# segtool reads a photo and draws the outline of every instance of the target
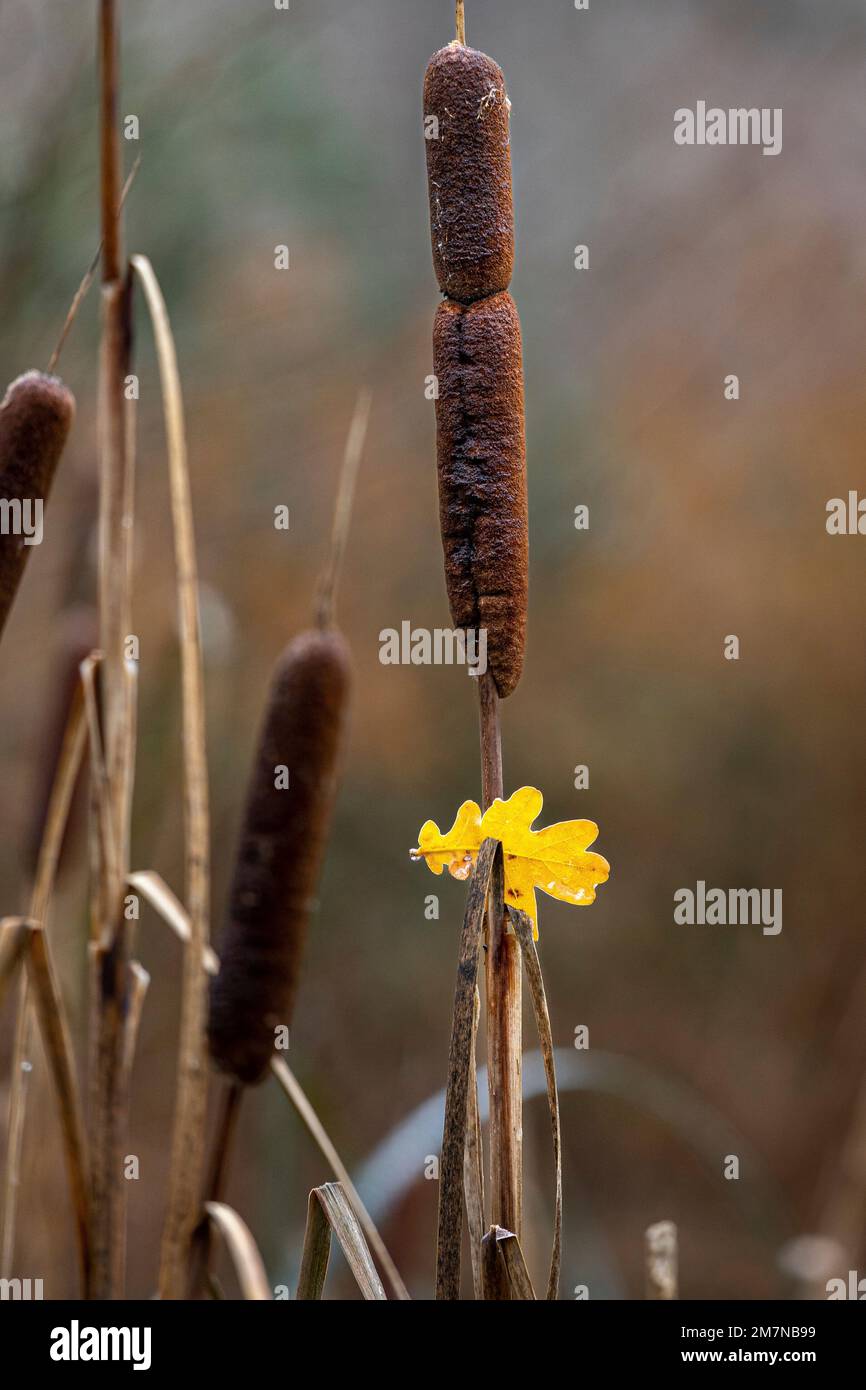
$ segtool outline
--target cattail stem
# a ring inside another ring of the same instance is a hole
[[[465,46],[466,41],[465,32],[465,23],[464,0],[456,0],[455,12],[456,30],[456,41],[460,44]]]
[[[99,571],[100,640],[104,655],[101,691],[111,853],[101,855],[94,901],[94,937],[91,979],[96,996],[92,1016],[92,1156],[93,1294],[102,1300],[122,1296],[126,1184],[122,1172],[122,1151],[127,1119],[122,1060],[129,985],[129,933],[122,916],[131,774],[130,697],[123,647],[130,620],[128,560],[132,519],[125,517],[131,484],[124,381],[129,365],[131,329],[128,281],[123,277],[121,223],[119,214],[121,165],[118,124],[118,27],[115,0],[101,0],[99,30],[102,257],[102,331],[99,389],[100,518]]]
[[[111,283],[120,278],[121,254],[120,221],[117,214],[120,188],[120,152],[118,122],[118,41],[115,0],[101,0],[99,34],[100,80],[101,193],[101,212],[103,243],[103,282]]]
[[[521,966],[519,944],[513,932],[509,932],[504,903],[501,849],[495,859],[488,901],[488,948],[485,956],[490,1134],[492,1223],[506,1228],[519,1237],[522,1229],[522,1189]],[[483,810],[503,794],[503,784],[498,693],[490,671],[479,678],[479,703]]]
[[[222,1087],[216,1128],[213,1137],[210,1167],[205,1189],[205,1203],[223,1201],[229,1164],[233,1147],[244,1089],[239,1082],[232,1080]],[[188,1298],[196,1299],[203,1284],[210,1278],[213,1249],[212,1222],[204,1215],[192,1245]]]

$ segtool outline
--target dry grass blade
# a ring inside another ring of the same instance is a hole
[[[346,1195],[339,1183],[327,1183],[310,1191],[304,1248],[297,1295],[298,1300],[307,1301],[321,1298],[329,1260],[331,1231],[337,1237],[363,1298],[369,1301],[384,1301],[386,1296],[361,1229]]]
[[[509,907],[508,912],[522,951],[544,1065],[552,1134],[555,1169],[555,1203],[553,1243],[547,1293],[547,1300],[555,1300],[558,1296],[561,1260],[562,1216],[562,1157],[559,1101],[555,1070],[554,1047],[540,961],[533,936],[532,923],[527,915]]]
[[[129,745],[127,683],[124,644],[129,628],[130,601],[126,557],[131,540],[125,522],[127,500],[130,486],[127,444],[129,435],[128,404],[124,395],[124,382],[130,366],[130,298],[127,285],[118,279],[102,286],[102,335],[99,376],[100,533],[99,552],[99,588],[100,644],[104,655],[103,704],[105,758],[110,787],[112,814],[119,849],[122,844],[121,829],[127,816],[123,798],[130,782],[125,762]],[[108,883],[108,897],[117,895],[118,877]]]
[[[484,1237],[482,1243],[481,1261],[483,1296],[485,1301],[510,1301],[512,1297],[511,1285],[506,1268],[498,1247],[497,1236],[503,1228],[493,1226]]]
[[[307,1220],[296,1297],[296,1301],[318,1301],[322,1298],[330,1256],[331,1244],[331,1227],[321,1203],[318,1199],[318,1192],[315,1188],[309,1193]]]
[[[480,996],[476,986],[474,1001],[470,1049],[466,1136],[464,1156],[464,1188],[473,1280],[473,1289],[476,1300],[483,1298],[481,1259],[481,1245],[485,1231],[484,1220],[483,1145],[478,1100],[477,1071],[477,1035],[481,1007]]]
[[[143,1006],[150,983],[150,975],[137,960],[130,963],[130,986],[128,1000],[129,1005],[123,1031],[123,1045],[121,1057],[121,1083],[124,1093],[128,1096],[130,1087]]]
[[[123,1256],[126,1189],[122,1171],[122,1154],[126,1125],[122,1085],[122,1056],[130,979],[126,933],[122,928],[121,904],[124,881],[119,865],[119,828],[103,743],[102,701],[106,663],[96,654],[82,662],[81,669],[90,756],[93,833],[91,837],[92,884],[91,935],[88,958],[90,1010],[89,1032],[92,1294],[101,1299],[121,1297],[123,1278]]]
[[[46,922],[71,804],[82,760],[86,738],[83,692],[80,684],[76,687],[64,734],[48,806],[31,900],[31,915],[36,920]],[[10,1278],[14,1254],[21,1157],[29,1081],[32,1073],[32,1030],[28,973],[21,976],[13,1055],[7,1131],[6,1161],[4,1180],[2,1254],[0,1258],[0,1276]]]
[[[379,1232],[354,1185],[347,1170],[303,1089],[284,1059],[275,1057],[271,1064],[271,1069],[281,1088],[306,1126],[311,1136],[347,1194],[366,1237],[376,1256],[394,1296],[399,1300],[409,1300],[409,1293]],[[145,870],[129,874],[129,884],[144,897],[185,945],[189,944],[191,936],[188,914],[173,891],[155,871]],[[214,976],[219,968],[219,959],[209,945],[205,951],[205,970]]]
[[[501,1228],[495,1228],[495,1243],[500,1258],[504,1265],[511,1291],[512,1300],[533,1301],[536,1297],[520,1243],[516,1235]]]
[[[330,550],[327,565],[320,582],[317,600],[317,622],[320,627],[328,627],[334,621],[334,605],[350,524],[356,481],[366,438],[372,397],[370,391],[365,389],[359,393],[346,442],[334,516]]]
[[[670,1221],[662,1221],[649,1226],[645,1232],[646,1298],[652,1300],[678,1300],[678,1235],[676,1225]]]
[[[176,562],[182,674],[186,892],[190,924],[190,950],[185,952],[180,1047],[168,1206],[163,1236],[159,1286],[162,1298],[181,1297],[185,1283],[185,1259],[197,1220],[203,1168],[207,1077],[205,1042],[207,987],[203,958],[208,939],[209,893],[209,826],[203,680],[195,548],[181,388],[174,343],[163,296],[149,260],[135,255],[131,262],[141,281],[153,324],[164,402]]]
[[[159,874],[151,870],[141,870],[130,873],[127,878],[128,885],[141,895],[174,932],[183,943],[189,944],[191,937],[189,916],[177,896]],[[205,972],[210,975],[216,975],[219,968],[219,960],[214,950],[207,944],[203,956]]]
[[[101,240],[88,268],[81,280],[69,307],[63,327],[46,369],[51,375],[55,370],[67,338],[81,307],[95,280],[105,243]],[[140,167],[141,157],[137,156],[126,179],[120,198],[118,208],[118,218],[123,208],[127,197]]]
[[[462,1222],[461,1192],[467,1129],[467,1097],[469,1088],[478,960],[488,887],[498,842],[486,839],[481,847],[469,887],[460,943],[448,1067],[445,1114],[441,1154],[436,1259],[436,1299],[459,1299]]]
[[[86,1298],[90,1291],[91,1264],[90,1241],[90,1204],[87,1167],[87,1151],[83,1111],[77,1078],[71,1036],[45,933],[40,925],[31,926],[27,962],[44,1047],[55,1088],[64,1140],[67,1167],[76,1225],[82,1292]]]
[[[21,961],[26,949],[31,923],[30,919],[21,917],[8,917],[0,920],[0,1008],[7,990]]]
[[[261,1255],[249,1229],[234,1209],[222,1202],[207,1202],[205,1209],[213,1226],[224,1239],[232,1260],[244,1298],[249,1301],[272,1301],[272,1294]]]
[[[379,1232],[351,1179],[347,1170],[307,1096],[284,1059],[275,1057],[271,1064],[271,1069],[284,1092],[307,1127],[308,1131],[339,1181],[376,1256],[394,1295],[399,1300],[409,1300],[409,1293]]]

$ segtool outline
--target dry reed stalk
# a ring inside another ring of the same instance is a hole
[[[122,902],[126,872],[131,791],[132,700],[123,647],[130,621],[129,548],[132,542],[131,517],[126,516],[131,492],[130,428],[123,387],[130,365],[131,331],[131,293],[122,258],[120,133],[118,128],[119,46],[117,8],[113,0],[100,0],[99,32],[102,267],[102,330],[100,351],[98,423],[100,467],[99,576],[100,641],[103,654],[100,685],[100,717],[105,778],[101,814],[110,823],[110,834],[101,836],[102,853],[94,852],[97,875],[93,901],[91,1055],[92,1206],[95,1297],[104,1299],[122,1297],[126,1189],[122,1172],[122,1156],[128,1119],[123,1081],[124,1034],[130,991],[130,929],[123,919]]]
[[[460,1292],[460,1262],[462,1227],[461,1185],[465,1164],[469,1090],[472,1084],[476,986],[478,960],[488,888],[498,848],[496,841],[486,839],[480,849],[469,888],[460,942],[450,1045],[444,1121],[440,1163],[436,1255],[436,1300],[457,1300]]]
[[[485,1229],[484,1178],[484,1156],[478,1097],[477,1074],[477,1035],[481,1012],[480,993],[475,985],[468,1071],[468,1086],[463,1185],[469,1238],[474,1297],[479,1301],[483,1295],[481,1260],[481,1245]]]
[[[83,1108],[79,1089],[70,1029],[45,933],[40,924],[34,924],[31,930],[27,963],[41,1035],[57,1098],[76,1226],[82,1296],[86,1298],[91,1294],[90,1189],[88,1178],[88,1152]]]
[[[83,692],[80,677],[76,667],[76,681],[69,706],[44,820],[30,907],[33,920],[46,923],[76,783],[79,775],[86,739]],[[29,1084],[31,1077],[33,1044],[29,976],[23,972],[20,985],[13,1054],[7,1132],[6,1161],[4,1172],[2,1251],[0,1255],[0,1277],[10,1278],[14,1254],[22,1146]],[[77,636],[72,658],[80,656]]]
[[[44,1047],[56,1094],[76,1230],[82,1297],[88,1297],[91,1286],[91,1255],[86,1133],[69,1027],[45,934],[40,924],[28,918],[8,918],[0,921],[0,1005],[18,967],[26,964]]]
[[[438,385],[436,407],[440,518],[449,601],[454,626],[486,631],[488,670],[479,680],[479,697],[483,810],[503,792],[498,701],[514,690],[522,670],[527,603],[528,538],[520,319],[507,290],[513,263],[513,220],[510,159],[510,106],[501,69],[486,55],[465,47],[464,15],[457,6],[457,40],[433,56],[424,77],[424,110],[433,260],[439,286],[447,296],[437,312],[434,330],[434,370]],[[486,978],[492,1217],[495,1224],[519,1236],[522,1224],[521,964],[519,946],[505,916],[501,852],[494,863],[489,897]]]
[[[181,1030],[168,1202],[162,1242],[159,1286],[161,1298],[182,1298],[186,1282],[186,1263],[192,1235],[198,1221],[203,1168],[207,1081],[205,1030],[207,1007],[207,978],[203,961],[209,935],[209,824],[202,660],[196,560],[182,396],[176,353],[164,299],[148,258],[136,255],[131,263],[141,283],[153,325],[164,406],[175,553],[182,682],[186,895],[190,922],[191,948],[184,956]]]

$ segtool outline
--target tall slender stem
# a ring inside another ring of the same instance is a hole
[[[457,42],[465,46],[466,41],[465,34],[465,25],[464,0],[456,0],[456,12],[455,16],[456,22],[456,38]]]
[[[221,1091],[216,1127],[212,1142],[211,1161],[205,1188],[205,1203],[223,1201],[228,1170],[244,1089],[238,1081],[231,1081]],[[194,1235],[191,1254],[188,1298],[196,1299],[210,1272],[213,1251],[212,1226],[206,1214]]]
[[[130,753],[130,684],[122,650],[130,619],[128,560],[131,519],[126,517],[131,487],[124,389],[130,350],[130,302],[123,273],[120,204],[121,161],[118,122],[119,59],[117,8],[114,0],[101,0],[99,18],[102,272],[102,333],[99,380],[100,528],[99,561],[100,642],[105,656],[101,676],[101,709],[107,789],[110,851],[99,854],[94,900],[92,957],[91,1092],[93,1293],[99,1299],[122,1297],[126,1189],[121,1167],[126,1118],[122,1057],[129,985],[129,935],[122,914],[127,855],[128,801],[131,794]]]
[[[101,199],[101,215],[103,246],[103,283],[110,283],[119,279],[121,271],[121,239],[118,209],[120,186],[120,152],[118,122],[118,41],[115,0],[101,0],[99,33],[100,87]]]
[[[509,930],[505,912],[502,855],[500,848],[494,863],[488,902],[488,937],[485,963],[490,1131],[492,1221],[520,1237],[522,1226],[522,1186],[521,965],[518,939]],[[479,678],[480,725],[483,810],[503,794],[503,781],[498,696],[492,675],[488,672]]]

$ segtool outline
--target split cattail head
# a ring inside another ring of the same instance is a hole
[[[439,385],[436,409],[440,521],[450,610],[455,627],[486,630],[487,660],[500,697],[509,696],[519,681],[523,663],[528,595],[528,524],[525,455],[523,380],[520,325],[516,308],[509,293],[501,293],[465,306],[445,299],[435,317],[433,341],[434,370]]]
[[[510,105],[501,68],[483,53],[454,42],[433,55],[427,67],[424,83],[425,136],[433,261],[440,290],[459,302],[468,303],[506,289],[511,281],[514,255],[514,242],[510,148]]]
[[[209,1051],[219,1067],[246,1085],[262,1080],[274,1054],[277,1029],[291,1024],[309,918],[322,864],[332,808],[350,684],[350,665],[347,645],[334,629],[305,632],[290,644],[276,665],[252,772],[229,899],[227,920],[220,947],[221,967],[210,988]]]
[[[36,536],[37,503],[40,529],[42,507],[50,491],[55,471],[74,417],[75,404],[73,395],[58,378],[31,370],[11,383],[0,406],[0,501],[3,505],[3,525],[0,531],[0,634],[4,627]]]

